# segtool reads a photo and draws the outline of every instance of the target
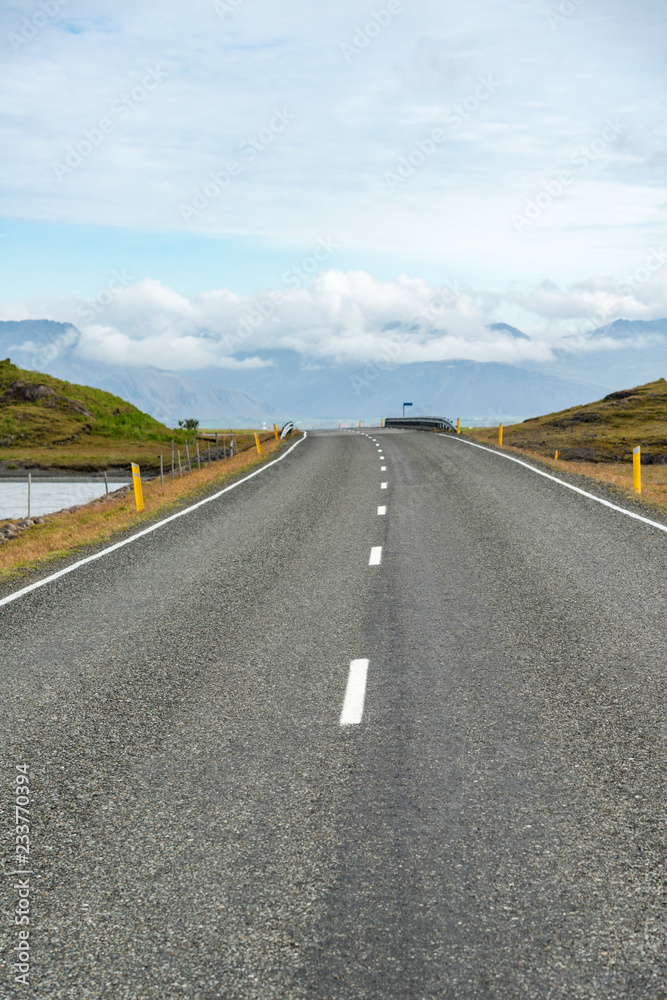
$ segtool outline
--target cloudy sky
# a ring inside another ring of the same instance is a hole
[[[379,0],[374,4],[255,0],[85,0],[16,0],[0,10],[0,44],[4,45],[0,163],[0,319],[49,318],[73,322],[84,332],[84,350],[97,359],[190,368],[260,363],[252,353],[268,346],[294,347],[310,358],[356,361],[400,348],[403,361],[458,357],[507,361],[547,359],[554,345],[585,351],[587,331],[620,317],[649,319],[667,316],[667,207],[664,37],[667,11],[662,0],[570,0],[509,3],[504,0]],[[526,339],[487,330],[491,322],[515,323],[530,336]]]

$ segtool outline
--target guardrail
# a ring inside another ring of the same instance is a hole
[[[443,429],[456,433],[456,426],[452,421],[446,418],[432,417],[389,417],[384,419],[384,427],[395,427],[399,428],[424,430]]]

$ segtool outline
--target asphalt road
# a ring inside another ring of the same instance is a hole
[[[15,877],[5,874],[1,996],[77,1000],[273,1000],[555,1000],[667,998],[665,946],[665,651],[667,534],[588,500],[509,461],[444,435],[398,432],[349,432],[311,434],[288,457],[214,502],[0,609],[0,684],[6,872],[14,871],[12,797],[16,764],[28,764],[31,790],[30,986],[13,983]],[[368,660],[365,697],[348,689],[350,663]]]

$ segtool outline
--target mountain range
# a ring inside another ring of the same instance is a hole
[[[308,424],[374,419],[399,413],[404,402],[414,403],[410,413],[460,417],[464,425],[510,423],[590,401],[614,390],[657,379],[667,373],[667,319],[648,321],[616,321],[591,333],[588,352],[574,355],[558,351],[553,362],[516,365],[458,360],[356,368],[307,363],[299,353],[287,350],[258,351],[266,366],[255,368],[165,371],[157,367],[126,367],[87,360],[79,352],[80,333],[75,326],[46,320],[0,321],[0,357],[10,357],[14,363],[72,382],[91,385],[117,394],[171,427],[185,417],[198,417],[202,427],[247,427],[293,419]],[[526,334],[504,323],[495,327],[523,339]],[[628,347],[629,337],[644,338],[646,347]]]

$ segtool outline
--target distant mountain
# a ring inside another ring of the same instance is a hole
[[[0,357],[5,356],[24,368],[46,372],[57,378],[72,382],[91,385],[122,397],[168,426],[175,427],[179,419],[197,417],[202,427],[256,427],[265,422],[270,425],[276,418],[272,409],[259,402],[243,390],[227,389],[201,377],[201,373],[183,375],[151,367],[139,368],[105,365],[83,359],[75,351],[81,334],[75,326],[46,320],[16,322],[0,322]]]
[[[587,384],[596,383],[599,389],[608,392],[626,385],[643,384],[667,376],[667,318],[649,321],[639,321],[619,320],[596,329],[591,332],[587,351],[574,354],[557,350],[555,360],[547,363],[525,363],[520,366],[526,369],[551,374],[569,381],[580,381]],[[627,342],[635,337],[643,346],[635,346]],[[604,341],[611,341],[614,346],[610,348]]]
[[[291,414],[298,420],[319,420],[363,419],[400,414],[403,402],[413,402],[412,415],[432,414],[462,419],[466,423],[491,423],[520,420],[526,415],[584,402],[597,394],[599,388],[595,383],[585,386],[579,382],[573,383],[545,374],[497,363],[485,363],[459,360],[408,364],[387,369],[372,365],[358,368],[305,367],[299,355],[288,351],[262,352],[274,365],[266,368],[219,373],[231,386],[245,384],[253,395],[266,400],[278,409],[291,402]]]
[[[263,405],[245,391],[222,387],[200,378],[186,376],[149,367],[132,369],[115,366],[103,367],[99,365],[67,365],[67,371],[77,370],[79,381],[84,374],[98,386],[133,402],[142,409],[173,428],[179,419],[194,417],[199,419],[201,427],[259,427],[263,423],[272,424],[277,418],[274,409]]]
[[[496,323],[490,324],[490,330],[505,332],[518,339],[524,339],[529,340],[529,337],[521,331],[514,327],[505,323],[499,322],[501,323]]]
[[[459,417],[467,424],[513,423],[534,415],[582,404],[622,386],[652,381],[667,374],[667,319],[651,321],[617,321],[592,332],[588,352],[573,354],[557,350],[555,361],[514,365],[457,360],[388,366],[376,365],[349,367],[309,363],[297,352],[282,350],[252,352],[270,363],[266,367],[166,372],[157,367],[131,368],[88,361],[78,353],[80,333],[73,325],[44,321],[0,322],[0,357],[7,356],[24,367],[44,371],[61,378],[98,387],[122,396],[170,426],[188,415],[199,418],[203,426],[257,426],[292,418],[303,421],[369,419],[398,414],[404,401],[414,403],[412,413]],[[493,327],[521,340],[526,336],[517,328],[501,323]],[[628,346],[627,340],[639,337],[643,347]]]

